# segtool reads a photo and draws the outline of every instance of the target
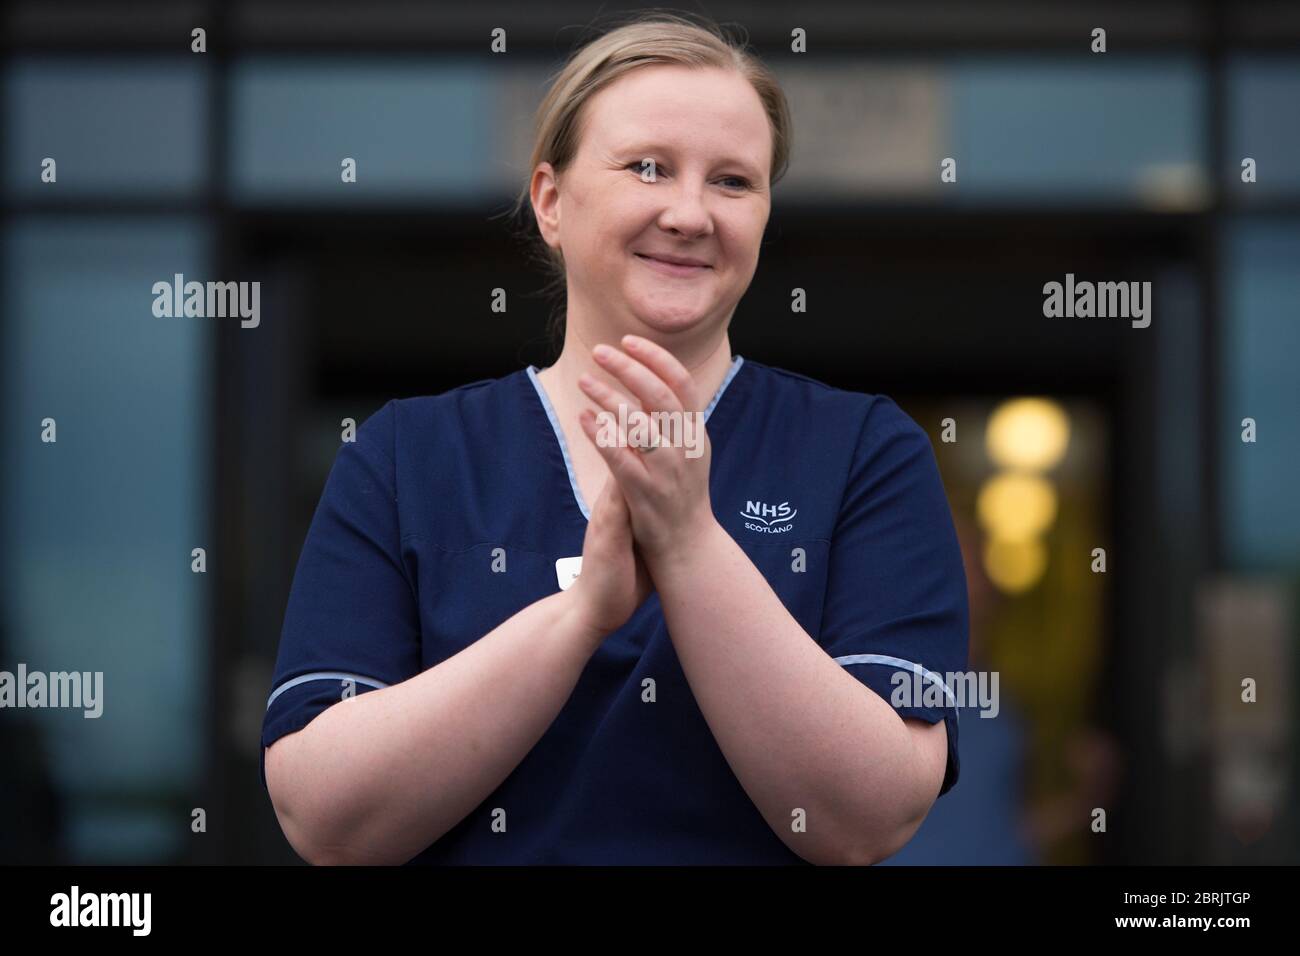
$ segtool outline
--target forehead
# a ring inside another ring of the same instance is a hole
[[[669,148],[691,148],[756,164],[764,170],[770,161],[771,132],[766,112],[753,86],[737,72],[715,68],[696,68],[673,64],[660,64],[631,71],[600,91],[586,105],[580,149],[607,151],[654,144]]]

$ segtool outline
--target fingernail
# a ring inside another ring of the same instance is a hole
[[[602,344],[595,347],[593,351],[595,356],[602,359],[607,358],[612,354],[612,349],[605,345]]]

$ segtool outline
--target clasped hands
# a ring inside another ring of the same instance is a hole
[[[581,625],[598,639],[619,628],[647,597],[654,585],[655,570],[718,527],[709,496],[710,443],[702,423],[703,398],[691,373],[665,348],[640,336],[624,335],[619,348],[599,344],[592,351],[594,361],[617,381],[616,387],[584,373],[579,380],[580,388],[608,417],[600,421],[596,412],[586,408],[579,415],[580,424],[609,467],[610,475],[591,511],[583,546],[583,562],[578,580],[570,590]],[[627,443],[628,435],[617,432],[615,425],[630,418],[639,418],[638,431],[651,447],[642,451]],[[655,425],[666,422],[681,423],[675,437],[694,435],[691,449],[658,432]]]

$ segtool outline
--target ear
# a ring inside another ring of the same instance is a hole
[[[549,162],[541,162],[534,171],[530,184],[530,198],[535,218],[542,238],[552,248],[559,247],[560,199],[558,175]]]

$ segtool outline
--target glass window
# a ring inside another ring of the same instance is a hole
[[[236,64],[232,74],[233,163],[231,189],[236,202],[312,201],[367,202],[380,198],[433,197],[452,200],[491,188],[501,176],[497,170],[502,132],[495,128],[494,100],[482,68],[458,63],[298,62],[252,59]],[[356,161],[356,184],[342,182],[344,158]]]
[[[1,586],[6,670],[102,672],[102,715],[88,720],[79,709],[22,710],[37,732],[59,792],[69,797],[68,850],[73,860],[122,859],[115,834],[133,832],[132,857],[155,859],[188,832],[160,802],[180,799],[197,779],[203,747],[207,599],[213,564],[221,559],[204,539],[210,490],[207,463],[211,323],[239,320],[154,317],[152,284],[180,274],[201,280],[209,255],[206,227],[195,218],[120,220],[22,217],[5,229],[3,381],[3,529],[7,571]],[[207,545],[208,576],[191,572],[191,549]],[[56,442],[42,442],[43,419],[54,419]]]
[[[1228,133],[1227,180],[1233,195],[1246,200],[1271,195],[1300,193],[1300,125],[1296,118],[1300,94],[1300,58],[1255,58],[1238,57],[1230,60],[1227,75]],[[1256,161],[1256,182],[1243,184],[1241,162],[1248,156]]]
[[[952,155],[958,159],[958,199],[1035,203],[1077,200],[1134,201],[1159,207],[1196,208],[1206,201],[1203,135],[1205,82],[1196,60],[1178,57],[1153,58],[1137,62],[1118,61],[1100,53],[1089,59],[964,59],[951,64]]]
[[[63,59],[18,58],[9,65],[6,87],[5,187],[11,195],[27,198],[152,198],[195,193],[203,187],[206,174],[207,70],[203,63],[185,60],[137,61],[106,59],[80,62]],[[44,159],[56,160],[56,184],[41,182]]]
[[[1225,244],[1225,322],[1222,346],[1224,367],[1221,450],[1225,549],[1230,562],[1239,568],[1293,566],[1300,560],[1300,508],[1296,504],[1296,475],[1300,473],[1300,391],[1295,378],[1295,356],[1300,354],[1300,327],[1294,307],[1300,296],[1300,220],[1256,221],[1241,218],[1230,225]],[[1242,442],[1242,419],[1253,418],[1256,424],[1256,442]]]

